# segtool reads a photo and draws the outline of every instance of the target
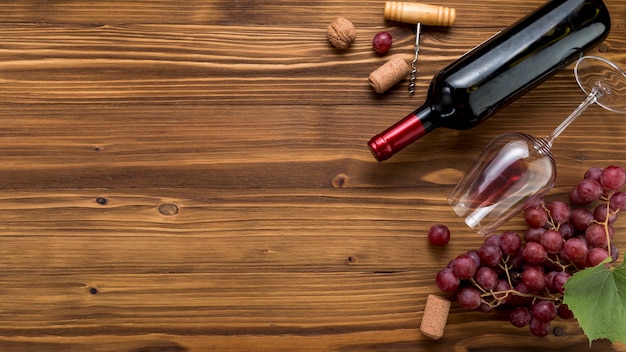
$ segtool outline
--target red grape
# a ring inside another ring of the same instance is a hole
[[[466,253],[466,254],[472,258],[475,262],[477,268],[481,265],[480,258],[478,251],[474,250],[471,250]]]
[[[603,190],[602,186],[597,182],[593,180],[585,179],[580,181],[576,188],[576,193],[580,199],[583,203],[581,204],[587,204],[599,199],[602,194]]]
[[[440,224],[431,226],[428,233],[428,238],[431,243],[438,246],[444,246],[449,242],[450,238],[450,232],[447,226]]]
[[[564,240],[566,240],[570,238],[574,235],[574,229],[572,224],[568,222],[564,223],[559,226],[559,232]]]
[[[588,248],[587,244],[578,238],[569,238],[564,244],[562,253],[564,254],[567,259],[573,262],[581,262],[585,260],[587,255]]]
[[[557,272],[552,279],[552,286],[555,292],[564,293],[564,286],[566,282],[571,276],[572,275],[566,272]]]
[[[621,210],[626,208],[626,192],[621,192],[621,191],[613,194],[610,200],[610,204],[611,210],[615,211],[616,210]]]
[[[570,209],[566,202],[560,201],[555,201],[548,203],[547,208],[550,213],[550,217],[551,217],[555,224],[560,224],[567,223],[571,214]]]
[[[487,267],[480,267],[477,271],[475,275],[475,279],[478,284],[485,290],[489,291],[495,289],[498,282],[498,275],[494,269]]]
[[[489,244],[484,244],[478,251],[480,258],[482,264],[488,266],[494,267],[498,265],[502,259],[502,253],[499,247]]]
[[[547,257],[547,253],[543,246],[536,242],[529,242],[524,245],[522,249],[522,256],[524,260],[528,263],[532,265],[542,264]]]
[[[592,267],[597,265],[609,257],[608,251],[603,248],[593,248],[588,252],[587,259],[587,264]]]
[[[387,32],[379,32],[374,37],[372,45],[375,51],[380,54],[384,54],[385,53],[391,48],[392,44],[392,36]]]
[[[616,191],[623,187],[626,181],[626,172],[619,166],[612,165],[603,169],[600,178],[600,184],[606,189]]]
[[[617,219],[618,215],[618,212],[612,211],[612,210],[608,208],[606,204],[600,204],[595,208],[593,213],[595,221],[602,222],[608,221],[609,224],[613,224]]]
[[[520,328],[525,326],[529,324],[531,320],[532,316],[528,308],[524,307],[517,307],[510,312],[509,319],[513,325]]]
[[[601,175],[603,170],[601,168],[593,167],[587,170],[584,175],[584,179],[595,180],[593,181],[600,182]]]
[[[528,242],[540,242],[541,235],[546,231],[543,227],[536,228],[530,227],[525,231],[524,235],[524,239]]]
[[[516,232],[510,231],[505,231],[500,236],[500,247],[502,254],[509,255],[514,255],[518,253],[521,247],[521,237]]]
[[[545,322],[549,322],[553,320],[557,315],[557,310],[553,302],[544,300],[539,302],[535,303],[531,310],[532,317],[537,320]]]
[[[525,211],[524,216],[525,220],[530,227],[543,227],[546,223],[548,219],[548,215],[544,209],[540,207],[528,207]]]
[[[605,227],[602,225],[597,223],[593,223],[586,229],[585,234],[585,238],[588,244],[592,247],[606,247],[608,244],[607,235],[605,231]],[[611,231],[611,227],[609,227],[609,232]]]
[[[546,284],[545,274],[540,268],[532,266],[525,268],[522,274],[522,282],[532,291],[537,292],[543,290]]]
[[[533,318],[529,324],[529,328],[531,332],[532,333],[536,336],[540,337],[544,337],[548,335],[551,329],[551,326],[549,322],[544,322]]]
[[[559,232],[555,230],[547,230],[542,234],[540,242],[542,246],[546,249],[547,252],[551,254],[555,254],[560,252],[563,246],[563,238]]]
[[[468,279],[473,277],[477,269],[476,263],[472,257],[466,254],[462,254],[455,258],[452,263],[452,269],[458,278],[462,279]]]
[[[436,280],[436,284],[438,288],[445,292],[453,292],[457,290],[460,285],[460,279],[454,273],[452,269],[448,268],[444,268],[437,273]]]
[[[571,211],[570,222],[573,226],[575,230],[580,231],[585,231],[588,226],[595,221],[593,214],[588,210],[584,208],[578,208]]]
[[[465,286],[460,289],[457,293],[457,299],[460,305],[466,308],[475,309],[479,307],[481,303],[480,292],[475,287],[469,286]]]
[[[566,304],[561,304],[557,309],[557,316],[561,318],[562,319],[566,319],[566,320],[575,318],[573,313]]]
[[[488,244],[496,246],[500,246],[500,235],[498,234],[492,234],[485,238],[483,244]]]

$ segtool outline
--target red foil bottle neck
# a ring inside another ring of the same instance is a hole
[[[427,107],[415,111],[396,123],[383,132],[373,137],[368,143],[369,148],[376,159],[380,162],[388,159],[401,150],[410,144],[423,136],[436,127],[433,122],[433,110]]]

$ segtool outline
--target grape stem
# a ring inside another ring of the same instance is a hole
[[[607,242],[607,248],[608,256],[610,257],[612,256],[611,243],[609,223],[610,217],[618,213],[620,209],[617,209],[613,212],[611,212],[610,204],[610,200],[613,195],[616,192],[612,191],[608,195],[602,196],[601,200],[605,202],[606,210],[606,215],[604,220],[600,222],[601,221],[596,221],[599,225],[603,226]]]
[[[487,292],[483,290],[484,293],[480,295],[482,304],[483,302],[490,307],[494,308],[500,305],[509,295],[513,295],[526,298],[530,298],[534,300],[540,299],[541,300],[548,300],[557,302],[561,300],[562,297],[553,295],[545,296],[535,294],[531,294],[523,293],[514,289],[508,289],[510,290],[496,291],[489,291]],[[490,295],[496,301],[488,301],[483,298],[489,297]]]
[[[610,200],[614,193],[615,192],[611,191],[606,198],[606,216],[603,222],[598,223],[604,227],[605,234],[607,241],[607,246],[608,256],[610,257],[612,256],[611,245],[611,241],[609,229],[609,222],[610,216],[619,212],[619,209],[616,210],[615,213],[611,213],[610,204]]]
[[[543,296],[535,294],[531,294],[523,293],[514,289],[503,290],[501,291],[486,290],[472,278],[471,279],[472,284],[482,292],[481,296],[481,302],[492,308],[499,306],[509,295],[515,295],[520,297],[545,300],[559,301],[561,298],[548,293],[550,297]],[[508,262],[511,255],[507,255],[498,266],[503,269],[506,275],[509,286],[513,288],[512,280],[510,275]],[[492,301],[485,300],[485,298],[491,296],[494,300]],[[560,263],[557,264],[565,271],[566,266],[564,266]]]

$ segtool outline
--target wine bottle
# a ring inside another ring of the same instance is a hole
[[[434,129],[441,126],[458,130],[472,128],[573,62],[581,56],[599,44],[607,37],[610,30],[610,18],[608,10],[601,0],[552,0],[459,58],[436,75],[430,83],[425,103],[419,108],[383,132],[373,137],[368,144],[372,153],[379,162],[385,160]]]

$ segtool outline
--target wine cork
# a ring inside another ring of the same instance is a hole
[[[451,304],[450,301],[442,297],[435,295],[428,295],[422,319],[420,326],[420,330],[424,335],[436,340],[442,337],[443,335]]]
[[[424,25],[437,26],[451,26],[454,24],[456,17],[456,12],[454,8],[410,2],[403,2],[389,1],[385,3],[384,12],[384,18],[388,20],[399,22],[414,24],[420,23]]]
[[[369,75],[369,84],[378,94],[383,93],[395,85],[407,76],[410,72],[410,68],[404,59],[399,55],[395,55],[388,61],[379,67]]]

